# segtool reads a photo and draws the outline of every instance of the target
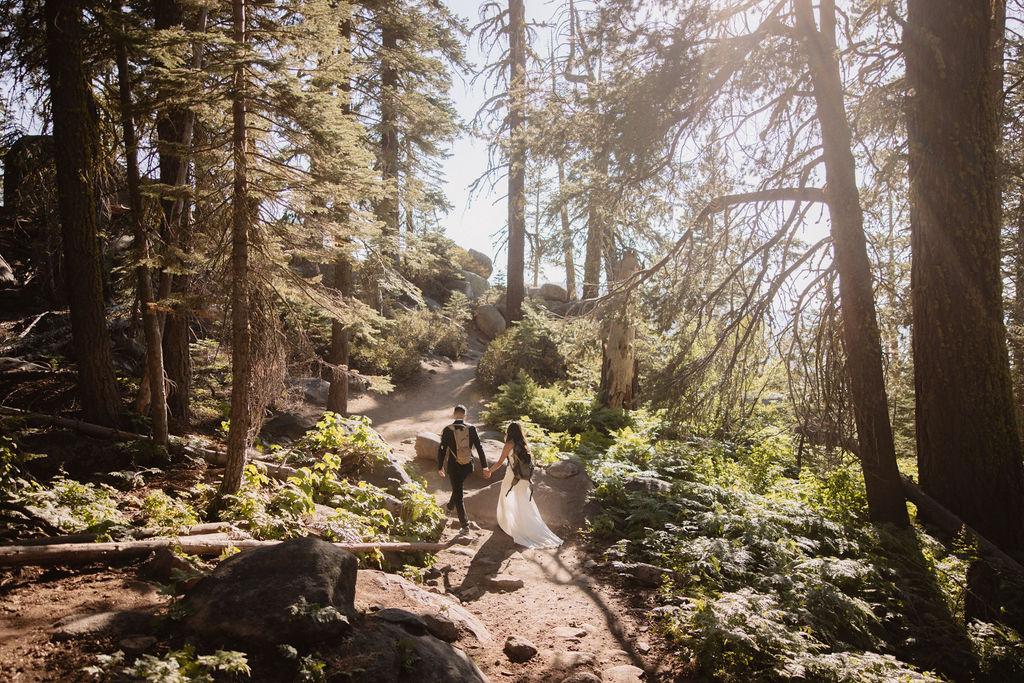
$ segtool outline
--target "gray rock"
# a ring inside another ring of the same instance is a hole
[[[369,604],[378,604],[401,608],[421,616],[429,629],[431,621],[429,615],[437,615],[441,619],[446,618],[454,622],[460,631],[469,634],[480,643],[490,642],[491,637],[487,629],[479,619],[463,607],[455,597],[428,591],[401,576],[368,569],[358,571],[357,586],[357,594],[360,605]]]
[[[421,615],[420,616],[428,631],[434,636],[444,641],[451,642],[458,640],[459,636],[459,629],[455,621],[448,617],[436,612],[428,612]]]
[[[481,297],[490,289],[490,285],[487,279],[477,274],[470,271],[462,270],[461,274],[470,286],[472,293],[472,298],[477,299]]]
[[[534,657],[538,651],[537,647],[530,641],[522,637],[514,635],[509,635],[505,642],[503,649],[507,657],[513,662],[520,663],[528,661]]]
[[[539,294],[540,298],[550,301],[559,302],[566,302],[568,299],[568,294],[566,289],[559,285],[551,283],[545,283],[540,287]]]
[[[370,620],[368,628],[355,630],[351,638],[346,641],[338,654],[347,657],[359,656],[360,668],[352,680],[362,683],[378,683],[382,681],[397,681],[414,680],[418,683],[482,683],[488,680],[464,651],[430,635],[415,637],[400,627],[380,620]]]
[[[117,647],[129,654],[138,654],[147,650],[157,643],[157,638],[152,636],[145,636],[140,635],[136,636],[131,636],[120,640]]]
[[[652,494],[664,494],[670,492],[672,487],[671,483],[667,481],[653,477],[641,476],[634,476],[624,483],[624,488],[631,491],[644,492]]]
[[[602,679],[594,673],[587,671],[577,671],[562,680],[562,683],[602,683]]]
[[[636,645],[637,649],[640,653],[645,654],[649,653],[651,647],[647,642],[643,641],[639,641]]]
[[[473,297],[473,288],[471,284],[463,278],[458,280],[450,280],[445,283],[445,289],[454,292],[461,292],[466,295],[467,298],[472,299]]]
[[[267,441],[277,442],[290,441],[297,439],[316,426],[317,418],[309,415],[286,412],[277,415],[263,425],[260,434],[261,438]]]
[[[643,670],[638,667],[630,665],[620,665],[606,669],[601,672],[601,679],[603,683],[636,683],[642,680],[645,674]]]
[[[425,621],[419,616],[406,610],[398,608],[391,607],[379,610],[372,615],[372,618],[379,619],[401,626],[406,630],[415,635],[422,635],[426,633],[428,629]]]
[[[507,574],[498,574],[488,578],[488,585],[496,590],[505,591],[513,591],[522,588],[525,584],[523,579]]]
[[[598,662],[595,653],[574,651],[556,651],[549,653],[548,658],[551,669],[555,670],[568,671],[586,666],[593,666]]]
[[[557,627],[552,630],[552,634],[557,638],[581,638],[587,635],[587,631],[581,628],[565,626]]]
[[[379,461],[363,469],[358,476],[363,481],[386,490],[393,495],[399,495],[401,486],[413,483],[412,479],[398,459],[389,458],[383,462]]]
[[[440,446],[440,435],[429,432],[422,432],[417,434],[414,448],[416,457],[430,460],[436,463]]]
[[[304,378],[287,378],[286,383],[290,390],[298,394],[305,400],[310,403],[320,406],[325,405],[328,398],[330,385],[328,381],[315,377],[306,377]]]
[[[632,570],[632,574],[638,582],[651,586],[660,586],[664,577],[675,573],[668,569],[644,563],[637,563]]]
[[[493,264],[491,258],[485,254],[474,249],[469,249],[467,253],[472,259],[477,268],[473,269],[485,278],[489,278],[493,271]]]
[[[434,299],[430,297],[424,296],[423,299],[426,306],[428,310],[436,312],[441,310],[442,308],[441,304]]]
[[[673,605],[667,605],[661,606],[652,609],[651,612],[653,616],[661,618],[669,616],[680,611],[680,607]]]
[[[153,552],[139,568],[139,576],[164,584],[169,584],[175,581],[177,572],[190,573],[193,569],[192,565],[183,558],[178,556],[168,548],[160,548]]]
[[[104,634],[126,635],[144,633],[150,630],[154,619],[153,615],[147,613],[135,611],[110,611],[91,614],[77,614],[66,617],[58,621],[54,626],[54,630],[51,636],[54,640],[88,637]]]
[[[348,620],[353,617],[357,561],[353,555],[313,536],[288,540],[276,545],[250,549],[222,561],[212,574],[201,581],[185,596],[181,606],[188,615],[182,622],[184,628],[212,646],[255,646],[285,643],[313,643],[335,639],[349,630]],[[324,619],[324,614],[315,615],[294,612],[304,602],[306,611],[332,609],[338,614],[334,619]]]
[[[479,328],[486,338],[490,340],[495,338],[505,331],[507,325],[504,317],[500,311],[493,305],[484,305],[476,308],[474,312],[474,319],[478,328]]]
[[[570,459],[563,459],[547,467],[545,471],[549,475],[558,479],[566,479],[580,474],[583,470],[582,464],[577,461]]]

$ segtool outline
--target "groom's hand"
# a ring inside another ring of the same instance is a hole
[[[440,469],[438,472],[439,474],[442,478],[446,476],[446,473],[444,469]]]
[[[490,478],[491,474],[491,472],[489,468],[483,470],[483,477],[486,478]]]

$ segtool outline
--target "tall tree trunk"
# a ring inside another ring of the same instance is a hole
[[[248,236],[251,218],[248,188],[247,159],[246,81],[243,63],[239,62],[234,66],[232,88],[232,153],[234,169],[232,211],[231,293],[232,301],[232,386],[227,461],[219,492],[220,496],[235,493],[240,486],[244,468],[251,421],[249,409],[251,370],[251,343],[248,250]],[[233,39],[237,45],[244,46],[247,40],[245,0],[232,0]]]
[[[506,312],[509,322],[521,320],[522,315],[522,304],[525,293],[524,281],[525,259],[525,199],[526,149],[526,36],[524,0],[509,0],[509,107],[510,163],[508,181],[508,243]]]
[[[350,360],[350,336],[348,328],[341,320],[333,319],[332,324],[330,353],[328,360],[336,369],[332,369],[326,409],[341,415],[347,414],[348,390],[348,367]],[[345,301],[352,297],[352,266],[349,254],[341,250],[335,260],[334,287]],[[342,48],[351,57],[352,20],[349,18],[342,22],[341,31]],[[351,82],[347,79],[339,85],[346,96],[342,108],[342,113],[346,118],[351,115],[351,105],[348,96],[351,91]],[[346,226],[350,219],[348,207],[343,207],[340,222]]]
[[[381,97],[380,110],[381,142],[380,157],[381,175],[384,182],[384,192],[377,209],[377,217],[383,224],[384,253],[392,263],[399,264],[399,225],[400,217],[399,194],[399,153],[397,91],[398,87],[398,71],[396,63],[398,46],[398,36],[393,17],[386,15],[397,11],[393,6],[385,5],[385,15],[380,19],[382,28],[381,41],[382,50],[381,61]]]
[[[1011,552],[1024,548],[1024,473],[1013,401],[1002,309],[1000,265],[1000,167],[998,155],[998,95],[993,83],[993,38],[1002,31],[993,26],[992,2],[961,3],[950,0],[909,0],[904,50],[908,80],[915,94],[909,105],[908,124],[911,184],[912,322],[915,378],[918,458],[921,484],[925,491],[1003,549]]]
[[[336,318],[332,323],[332,332],[329,362],[338,369],[332,371],[327,404],[327,410],[343,415],[347,414],[348,388],[348,366],[350,358],[350,336],[348,327]],[[334,288],[338,291],[343,299],[348,300],[352,295],[352,267],[347,253],[337,256],[335,264]]]
[[[561,226],[561,235],[566,278],[566,286],[569,302],[577,299],[575,266],[574,257],[574,247],[568,212],[568,206],[563,196],[565,179],[564,178],[564,165],[562,161],[557,162],[559,188],[559,211]]]
[[[143,202],[141,193],[136,133],[134,124],[130,77],[126,41],[126,36],[118,36],[116,49],[123,136],[126,154],[126,168],[130,207],[130,217],[139,263],[136,268],[138,295],[143,321],[143,326],[146,345],[146,363],[150,392],[149,404],[154,443],[166,446],[168,439],[167,412],[163,373],[163,355],[157,310],[154,306],[154,295],[150,270],[147,264],[149,259],[149,237],[143,225]],[[120,12],[119,0],[114,8]]]
[[[588,205],[588,220],[583,282],[583,299],[590,299],[599,296],[602,264],[604,259],[608,241],[608,206],[605,181],[608,169],[609,151],[603,145],[595,154],[593,176],[590,183]]]
[[[191,387],[191,365],[189,351],[189,319],[184,306],[177,305],[168,313],[160,314],[165,368],[171,389],[167,398],[170,413],[183,424],[188,424]],[[186,184],[189,148],[191,141],[194,113],[182,107],[170,106],[158,114],[157,126],[160,183],[170,187],[180,187]],[[192,239],[188,222],[184,220],[186,201],[183,197],[165,197],[161,202],[163,213],[161,236],[166,248],[187,253],[191,250]],[[184,22],[184,10],[179,0],[154,0],[154,22],[157,29],[181,28]],[[190,288],[188,275],[175,276],[165,270],[160,275],[157,296],[160,301],[165,301],[174,293],[180,298],[188,295]],[[195,45],[193,49],[193,67],[197,69],[201,61],[201,46]],[[206,10],[200,10],[198,31],[205,30]]]
[[[114,376],[109,336],[106,327],[99,248],[97,237],[97,208],[93,184],[95,171],[100,165],[98,120],[85,63],[81,34],[82,8],[80,0],[47,0],[45,4],[47,65],[51,96],[58,201],[73,339],[78,358],[80,395],[84,414],[89,421],[107,425],[116,424],[119,412],[119,399]]]
[[[603,405],[617,409],[634,409],[636,405],[636,396],[637,364],[635,350],[636,327],[633,318],[634,314],[631,301],[633,294],[624,294],[622,303],[609,317],[605,322],[605,332],[602,349],[603,353],[600,393],[600,400]],[[613,275],[613,282],[624,282],[639,269],[639,262],[635,252],[628,250],[616,265]]]
[[[816,27],[810,0],[797,0],[797,19],[808,56],[824,151],[827,196],[835,261],[839,275],[840,308],[843,322],[843,339],[849,374],[851,396],[860,447],[859,455],[864,476],[870,519],[874,522],[887,522],[906,527],[909,522],[896,460],[884,382],[881,342],[874,301],[871,265],[868,257],[849,125],[846,115],[842,83],[836,53],[834,1],[822,0],[820,7],[821,30]]]

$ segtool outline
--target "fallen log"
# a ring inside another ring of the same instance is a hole
[[[904,475],[900,476],[906,498],[915,504],[918,508],[920,515],[950,535],[955,535],[963,528],[977,541],[979,550],[999,564],[1024,576],[1024,567],[1018,562],[962,520],[954,513],[923,491],[920,486]]]
[[[281,541],[238,540],[230,539],[220,533],[204,536],[162,538],[123,542],[93,543],[70,543],[46,545],[32,545],[0,546],[0,565],[39,565],[63,563],[87,563],[109,560],[142,557],[157,549],[179,547],[184,551],[195,555],[208,556],[218,555],[230,547],[241,550],[277,544]],[[446,548],[448,544],[412,542],[370,542],[366,543],[334,543],[336,547],[355,553],[376,551],[385,552],[437,552]]]

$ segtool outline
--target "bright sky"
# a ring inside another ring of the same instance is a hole
[[[505,181],[501,178],[494,192],[488,193],[485,185],[470,201],[468,186],[487,169],[487,142],[466,136],[454,143],[450,157],[445,164],[447,196],[454,208],[441,222],[447,235],[461,246],[478,250],[490,256],[494,262],[495,270],[503,271],[507,256],[503,247],[499,253],[497,245],[503,242],[502,235],[507,223],[507,205],[505,199]],[[483,80],[471,86],[470,81],[471,75],[467,75],[464,82],[457,81],[452,89],[451,96],[462,119],[469,123],[485,99]],[[470,28],[479,21],[479,8],[482,3],[477,0],[446,0],[446,4],[457,14],[467,19]],[[485,59],[479,52],[477,39],[472,37],[466,55],[475,68],[481,68]]]

